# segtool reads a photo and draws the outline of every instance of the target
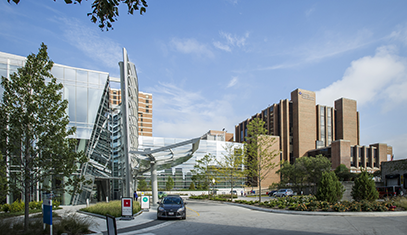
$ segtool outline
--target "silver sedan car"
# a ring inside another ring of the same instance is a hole
[[[294,194],[292,190],[290,189],[281,189],[276,192],[274,194],[275,197],[281,197],[292,196]]]

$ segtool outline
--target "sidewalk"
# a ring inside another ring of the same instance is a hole
[[[125,234],[129,232],[133,234],[137,232],[145,232],[167,224],[169,222],[158,220],[156,220],[156,207],[147,211],[142,211],[135,215],[133,220],[120,220],[120,218],[116,218],[116,226],[118,234]],[[82,213],[77,211],[80,209],[86,207],[86,205],[79,205],[75,206],[60,206],[64,209],[56,211],[59,215],[63,216],[70,213],[77,213],[77,215],[82,216],[88,218],[92,221],[92,225],[88,228],[95,233],[91,234],[107,234],[107,229],[106,220],[104,216],[93,215]]]

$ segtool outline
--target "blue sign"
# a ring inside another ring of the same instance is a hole
[[[47,224],[52,225],[52,200],[44,200],[43,203],[43,223]]]

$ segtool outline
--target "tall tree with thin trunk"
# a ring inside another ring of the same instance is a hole
[[[46,45],[42,43],[38,53],[29,55],[23,67],[18,69],[18,73],[11,74],[9,79],[1,76],[1,84],[4,89],[3,100],[0,106],[0,112],[4,114],[1,120],[6,127],[2,135],[5,139],[3,151],[8,160],[8,165],[16,167],[9,175],[14,180],[9,187],[14,191],[19,191],[24,195],[25,205],[24,229],[28,232],[30,189],[42,182],[42,191],[49,191],[54,190],[52,181],[58,181],[58,187],[63,190],[69,185],[74,186],[85,179],[71,176],[77,171],[77,165],[87,160],[83,152],[75,152],[77,141],[67,137],[75,133],[75,128],[68,127],[69,118],[66,112],[68,105],[68,101],[62,99],[62,91],[63,85],[57,82],[50,71],[54,63],[49,59]],[[51,181],[51,185],[45,184],[46,179]]]
[[[225,153],[222,153],[222,157],[216,159],[218,167],[216,168],[218,175],[218,180],[225,182],[230,184],[231,188],[231,200],[233,200],[233,192],[236,185],[240,185],[239,183],[244,175],[244,157],[243,150],[234,146],[233,144],[228,144],[224,147]]]
[[[214,160],[214,156],[210,154],[206,154],[202,159],[197,160],[193,170],[191,170],[191,173],[195,175],[198,179],[202,179],[204,183],[204,189],[205,187],[208,191],[208,197],[210,193],[210,189],[209,185],[211,184],[212,180],[215,176],[214,175],[214,165],[215,161]]]
[[[247,130],[248,136],[246,137],[245,148],[245,155],[247,160],[245,162],[247,175],[254,178],[256,180],[259,190],[259,201],[261,202],[262,181],[268,176],[272,169],[273,169],[280,164],[274,159],[279,156],[279,150],[274,146],[277,142],[276,138],[267,135],[267,131],[264,127],[265,123],[262,119],[258,118],[254,118],[247,126]]]

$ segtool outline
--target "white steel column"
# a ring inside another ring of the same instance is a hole
[[[155,161],[152,161],[150,162],[151,166],[151,176],[152,194],[152,199],[153,207],[157,205],[158,199],[158,189],[157,172],[157,166]]]

